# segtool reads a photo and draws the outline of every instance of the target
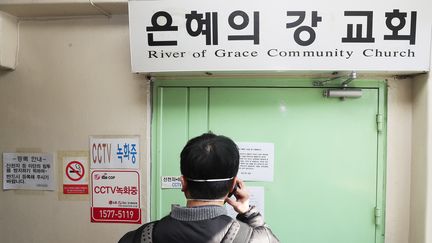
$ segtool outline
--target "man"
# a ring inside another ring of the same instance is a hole
[[[249,195],[243,182],[236,177],[239,166],[239,153],[236,145],[230,138],[215,135],[210,132],[189,140],[183,149],[180,156],[181,177],[182,189],[187,200],[187,207],[174,207],[169,215],[160,220],[146,224],[134,231],[129,232],[120,239],[119,243],[137,243],[141,242],[168,243],[181,242],[188,243],[251,242],[270,243],[279,242],[270,229],[265,226],[263,218],[254,206],[249,207]],[[231,205],[238,214],[236,221],[228,216],[224,203]],[[235,199],[229,198],[230,194],[234,195]]]

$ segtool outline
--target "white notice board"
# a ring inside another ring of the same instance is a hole
[[[39,190],[55,190],[55,183],[53,163],[53,155],[48,153],[3,153],[3,190],[14,189]]]
[[[326,1],[318,1],[313,5],[300,1],[274,0],[270,2],[254,0],[193,0],[188,1],[166,0],[162,1],[129,1],[129,22],[132,72],[220,71],[278,71],[282,70],[325,71],[396,71],[417,72],[428,71],[430,67],[431,23],[430,5],[428,1],[408,1],[378,2],[368,5],[358,2],[335,0],[330,3]]]
[[[139,136],[90,136],[90,168],[93,169],[117,168],[128,169],[138,169],[139,167],[140,150],[139,141]]]
[[[237,145],[239,149],[240,157],[240,162],[238,176],[241,179],[247,181],[273,181],[274,169],[274,143],[242,142],[238,142]]]
[[[91,222],[104,223],[127,223],[140,224],[142,215],[141,210],[140,172],[135,170],[93,170],[91,173],[92,189],[91,198]]]

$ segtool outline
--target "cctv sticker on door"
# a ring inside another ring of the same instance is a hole
[[[181,189],[182,185],[181,186],[180,176],[162,176],[161,179],[161,188],[164,189]]]
[[[140,192],[140,175],[138,171],[116,170],[95,170],[91,172],[92,184],[92,197],[91,218],[91,222],[120,223],[132,223],[141,224]]]

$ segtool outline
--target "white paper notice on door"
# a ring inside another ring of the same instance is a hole
[[[272,143],[241,142],[238,142],[237,145],[239,149],[240,157],[240,161],[239,172],[238,174],[239,178],[245,181],[273,181],[274,169],[274,144]]]
[[[265,199],[264,192],[264,187],[247,187],[250,196],[250,200],[249,204],[252,206],[255,206],[262,216],[264,217],[264,203]],[[229,216],[233,217],[231,218],[236,218],[237,214],[233,208],[229,204],[225,204]],[[235,196],[230,197],[234,200],[235,200]]]

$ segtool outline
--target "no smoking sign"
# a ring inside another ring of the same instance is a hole
[[[66,167],[66,176],[72,181],[79,181],[84,178],[85,173],[85,169],[81,161],[72,161],[68,163]]]
[[[88,174],[87,170],[88,166],[88,157],[64,157],[63,160],[64,175],[63,178],[63,194],[88,194]]]

